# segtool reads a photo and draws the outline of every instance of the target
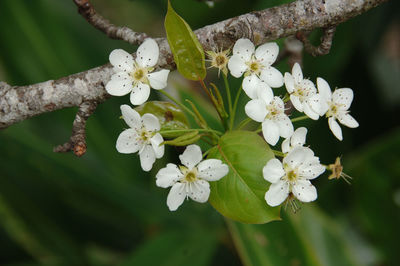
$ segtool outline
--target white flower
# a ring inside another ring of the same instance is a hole
[[[287,90],[290,95],[290,98],[293,105],[298,111],[303,112],[309,117],[314,120],[318,120],[320,111],[320,98],[318,94],[317,95],[317,90],[313,82],[307,79],[303,79],[303,74],[300,65],[297,63],[295,63],[292,69],[292,74],[288,73],[285,73],[284,78],[284,82]]]
[[[273,206],[278,206],[288,197],[290,193],[302,202],[310,202],[316,200],[317,196],[316,188],[313,186],[309,180],[316,178],[325,171],[325,167],[320,164],[319,158],[315,156],[312,150],[306,147],[296,147],[285,156],[282,163],[276,158],[269,160],[263,170],[264,179],[272,183],[265,195],[265,199],[268,205]]]
[[[317,85],[318,89],[321,99],[321,116],[325,114],[328,119],[329,128],[330,128],[335,137],[341,140],[343,139],[342,132],[341,128],[336,119],[342,124],[346,126],[351,128],[355,128],[359,126],[358,122],[349,114],[349,109],[353,99],[353,93],[352,89],[348,88],[343,88],[337,89],[332,93],[329,84],[325,80],[321,78],[317,78]]]
[[[152,39],[146,39],[139,47],[136,53],[136,57],[135,61],[130,54],[120,48],[112,51],[109,57],[110,62],[114,67],[115,73],[107,84],[106,89],[108,93],[114,96],[122,96],[130,93],[130,100],[133,105],[139,105],[144,103],[149,98],[150,92],[150,87],[160,90],[166,87],[169,70],[163,69],[159,71],[151,73],[158,60],[159,54],[159,48],[156,42]]]
[[[228,67],[232,75],[237,78],[241,76],[245,73],[245,77],[243,81],[243,89],[250,98],[254,99],[257,95],[257,88],[260,86],[268,86],[273,88],[277,88],[283,86],[283,77],[280,71],[271,66],[275,61],[279,52],[279,46],[275,43],[266,43],[260,46],[255,50],[254,44],[248,39],[238,39],[233,48],[233,54],[229,60]]]
[[[301,128],[296,129],[291,137],[285,139],[282,143],[281,148],[283,153],[287,153],[294,149],[296,147],[300,147],[304,146],[306,138],[307,130],[307,128],[303,127],[299,127]]]
[[[160,133],[156,133],[160,130],[160,125],[157,117],[149,113],[144,114],[141,118],[139,113],[126,104],[121,106],[122,117],[130,128],[123,131],[119,136],[116,143],[116,149],[121,153],[127,154],[139,152],[141,166],[144,171],[150,171],[157,157],[160,158],[164,155],[164,145],[159,146],[164,140]]]
[[[209,159],[202,161],[202,153],[200,147],[197,145],[192,144],[187,147],[182,155],[179,156],[180,160],[183,165],[178,167],[177,165],[170,163],[164,168],[160,169],[156,176],[156,185],[163,188],[172,187],[167,198],[167,205],[171,211],[175,211],[182,204],[185,199],[189,197],[193,200],[202,203],[206,202],[208,200],[210,192],[210,187],[208,181],[216,181],[228,174],[229,170],[228,166],[217,159]]]
[[[273,96],[272,89],[260,88],[258,95],[258,99],[254,99],[248,102],[245,107],[245,111],[248,116],[252,119],[258,122],[262,122],[262,129],[263,135],[265,139],[269,144],[274,145],[278,142],[280,136],[286,138],[290,137],[293,133],[293,126],[291,121],[288,116],[284,112],[284,104],[281,98]]]

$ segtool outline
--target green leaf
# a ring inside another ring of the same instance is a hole
[[[174,57],[175,62],[178,70],[184,77],[190,80],[201,80],[205,78],[206,74],[205,61],[205,57],[203,49],[196,36],[193,32],[190,27],[173,9],[169,0],[168,2],[168,10],[165,19],[165,26],[167,37],[167,39]]]
[[[154,115],[159,119],[161,126],[161,130],[168,130],[185,129],[189,129],[189,124],[187,119],[182,110],[173,104],[168,102],[156,101],[151,101],[137,107],[134,109],[141,115],[146,113],[150,113]],[[176,133],[171,133],[164,135],[164,137],[171,138],[177,137],[182,134]]]
[[[268,189],[269,183],[263,179],[262,170],[268,160],[274,157],[273,153],[265,141],[260,136],[253,132],[245,131],[232,131],[221,137],[217,147],[210,152],[208,158],[215,158],[220,159],[229,165],[229,174],[217,182],[211,182],[211,192],[209,200],[213,207],[226,217],[245,223],[253,223],[260,224],[269,222],[273,220],[279,220],[280,207],[273,208],[267,205],[264,198],[265,194]]]
[[[179,230],[161,234],[156,236],[139,247],[118,266],[143,265],[148,265],[171,266],[180,265],[203,266],[210,265],[210,261],[217,247],[217,239],[215,234],[209,230],[207,231],[189,231]]]
[[[283,221],[262,226],[249,225],[238,223],[231,221],[227,221],[228,228],[232,236],[233,241],[244,266],[269,265],[308,265],[312,266],[329,265],[376,265],[365,261],[365,252],[372,256],[372,251],[368,247],[364,247],[364,253],[358,254],[360,244],[358,239],[355,239],[356,232],[350,228],[344,228],[342,224],[337,223],[312,204],[308,204],[303,206],[301,210],[295,214],[284,215]]]

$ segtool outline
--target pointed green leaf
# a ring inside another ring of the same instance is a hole
[[[154,115],[158,118],[161,125],[161,130],[168,130],[185,129],[189,128],[187,119],[182,110],[173,104],[168,102],[156,101],[151,101],[137,107],[134,109],[141,115],[146,113],[150,113]],[[177,137],[182,134],[176,133],[169,133],[164,135],[164,137],[171,138]]]
[[[210,182],[211,190],[209,201],[213,207],[226,217],[245,223],[250,223],[261,224],[280,219],[279,217],[280,207],[273,208],[268,206],[264,198],[265,194],[270,184],[263,178],[262,169],[269,160],[274,157],[273,153],[265,141],[260,136],[253,132],[245,131],[234,131],[228,133],[221,137],[217,147],[210,152],[208,158],[213,158],[220,159],[229,166],[229,174],[216,182]]]
[[[173,9],[169,0],[168,2],[168,9],[165,20],[165,26],[167,37],[167,39],[174,57],[175,62],[178,70],[185,78],[192,80],[201,80],[205,78],[206,74],[205,61],[205,57],[203,49],[196,36],[193,32],[190,27]]]

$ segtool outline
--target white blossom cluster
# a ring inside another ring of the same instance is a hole
[[[203,160],[202,152],[198,145],[189,145],[180,157],[183,166],[178,166],[170,163],[156,174],[156,185],[163,188],[171,187],[167,200],[167,204],[170,210],[174,211],[188,198],[201,203],[208,201],[210,190],[209,181],[216,181],[228,174],[229,170],[227,165],[216,159]],[[114,68],[115,73],[107,84],[106,89],[109,94],[116,96],[122,96],[130,93],[130,100],[133,105],[141,105],[148,100],[150,93],[150,87],[159,90],[164,89],[167,85],[169,70],[162,69],[157,72],[153,72],[159,56],[159,46],[153,39],[146,39],[138,48],[135,59],[126,51],[119,49],[112,51],[109,59]],[[122,117],[129,127],[122,132],[117,139],[116,146],[117,152],[128,154],[138,152],[142,169],[150,172],[155,161],[164,155],[164,139],[159,132],[161,127],[158,118],[152,114],[147,113],[142,116],[128,105],[121,105]]]
[[[277,43],[265,43],[257,48],[249,39],[238,39],[232,50],[232,57],[228,56],[230,50],[215,52],[208,51],[212,67],[218,68],[225,76],[229,73],[236,78],[243,76],[242,89],[250,99],[244,107],[245,112],[249,118],[261,124],[262,135],[267,143],[276,146],[280,138],[284,138],[281,145],[282,161],[275,158],[268,161],[263,169],[263,178],[272,184],[265,195],[266,203],[271,206],[278,206],[288,198],[296,198],[303,202],[314,201],[317,197],[317,191],[310,181],[323,173],[326,168],[310,148],[305,146],[307,129],[303,127],[295,129],[285,107],[289,100],[295,109],[316,121],[322,116],[327,116],[329,127],[335,137],[342,141],[342,131],[338,122],[350,128],[358,127],[358,123],[348,112],[353,99],[353,91],[348,88],[336,89],[333,93],[325,80],[317,77],[317,85],[304,77],[299,64],[295,62],[291,73],[283,74],[272,66],[280,52]],[[201,203],[208,200],[210,193],[210,186],[208,182],[218,181],[229,173],[229,167],[220,160],[214,159],[204,159],[199,145],[192,144],[187,146],[183,154],[179,156],[182,165],[178,166],[170,163],[156,173],[156,185],[163,188],[171,187],[167,200],[167,205],[171,211],[175,210],[188,198]],[[161,90],[166,87],[169,70],[162,69],[154,72],[159,56],[159,47],[153,39],[146,39],[138,48],[135,59],[128,53],[120,49],[111,52],[110,61],[114,68],[115,73],[107,84],[106,89],[109,94],[116,96],[122,96],[130,93],[130,100],[133,105],[141,105],[149,99],[150,88]],[[161,126],[157,117],[149,113],[141,115],[128,105],[121,105],[122,116],[129,128],[124,130],[117,139],[116,148],[122,154],[138,153],[142,169],[150,172],[155,161],[164,155],[164,140],[160,132]],[[288,95],[283,98],[274,94],[273,88],[278,88],[284,85]]]
[[[233,48],[233,54],[228,63],[229,72],[235,77],[245,76],[242,83],[243,90],[252,99],[245,105],[245,113],[253,120],[261,123],[263,136],[267,143],[273,146],[277,144],[280,137],[285,138],[282,144],[282,151],[284,155],[282,162],[277,159],[269,160],[263,170],[263,177],[272,184],[265,195],[266,202],[271,206],[280,205],[290,194],[303,202],[314,201],[317,197],[316,189],[309,180],[316,178],[325,171],[325,167],[320,164],[319,160],[310,148],[304,146],[307,129],[303,127],[299,128],[295,131],[292,123],[285,111],[284,99],[274,95],[272,88],[278,88],[284,84],[292,104],[297,111],[302,112],[311,119],[316,120],[325,115],[328,119],[329,128],[337,139],[343,140],[342,131],[337,121],[346,126],[352,128],[358,127],[357,121],[348,113],[353,97],[353,91],[348,88],[337,89],[332,93],[328,83],[322,78],[317,78],[317,87],[308,79],[304,78],[300,65],[296,62],[292,69],[292,73],[281,74],[277,69],[271,66],[276,60],[280,50],[276,43],[265,43],[256,49],[253,43],[247,39],[238,39]]]

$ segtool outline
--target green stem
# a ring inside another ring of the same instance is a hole
[[[223,77],[225,85],[228,101],[228,106],[229,114],[231,117],[232,113],[232,102],[230,88],[228,80],[227,75],[226,76],[223,72]]]
[[[275,156],[283,157],[286,155],[284,153],[276,150],[271,149]]]
[[[186,111],[196,120],[196,116],[194,112],[193,112],[187,107],[179,102],[171,95],[164,90],[159,90],[159,92],[166,96],[168,98],[180,107]]]
[[[260,133],[262,131],[262,127],[260,127],[255,131],[253,132],[257,133]]]
[[[288,102],[290,99],[290,95],[287,93],[286,93],[282,100],[283,100],[284,103]]]
[[[207,132],[215,134],[220,136],[224,134],[223,133],[219,131],[211,129],[205,129],[201,128],[203,129],[185,129],[167,130],[162,130],[157,133],[163,134],[178,133],[183,133],[195,131],[202,132]]]
[[[302,116],[291,119],[291,122],[295,122],[307,119],[309,118],[309,117],[305,115],[303,116]]]
[[[242,87],[241,85],[236,95],[233,107],[232,113],[230,119],[230,128],[233,128],[233,126],[235,118],[236,112],[238,101],[239,100],[242,89]]]
[[[239,130],[246,126],[250,121],[251,123],[252,119],[251,118],[247,118],[244,120],[238,125],[237,130]]]

